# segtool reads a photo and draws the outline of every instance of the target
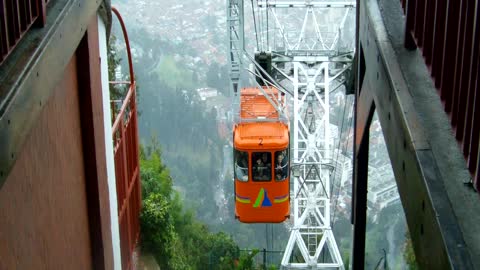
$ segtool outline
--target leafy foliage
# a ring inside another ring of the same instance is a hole
[[[404,258],[409,270],[418,270],[419,268],[416,261],[415,254],[413,248],[413,244],[409,233],[405,233],[406,239],[404,247],[404,255],[403,253]]]
[[[253,259],[259,252],[258,248],[253,250],[247,253],[242,254],[242,255],[240,258],[239,263],[237,269],[242,270],[246,270],[255,269],[254,261]]]
[[[162,268],[167,267],[169,259],[173,257],[172,247],[174,246],[177,236],[174,230],[173,220],[171,215],[169,202],[160,194],[151,193],[143,202],[143,209],[140,217],[142,232],[142,245],[145,250],[151,253],[155,254],[156,259],[160,263]]]
[[[158,77],[161,78],[162,82],[166,84],[170,88],[174,89],[175,88],[185,89],[194,88],[194,83],[193,85],[194,79],[193,72],[187,69],[176,64],[172,56],[167,56],[162,58],[159,62],[158,66],[156,68],[156,72],[158,73]]]
[[[153,136],[153,145],[140,148],[143,207],[140,219],[141,225],[141,245],[144,251],[153,254],[162,269],[204,269],[207,264],[209,269],[234,269],[234,261],[239,257],[239,249],[231,237],[222,232],[214,234],[208,231],[207,227],[194,219],[192,211],[184,209],[178,192],[174,190],[169,172],[166,166],[162,164],[160,147],[155,144],[156,140]]]
[[[217,89],[221,92],[226,96],[230,96],[229,95],[228,91],[230,90],[228,85],[229,79],[228,74],[228,70],[227,66],[220,66],[216,63],[212,63],[209,67],[207,72],[206,75],[206,80],[207,86]]]

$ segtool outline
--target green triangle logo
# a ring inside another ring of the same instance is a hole
[[[267,191],[264,190],[264,188],[261,188],[253,206],[255,208],[257,208],[261,206],[272,206],[272,205],[267,195]]]

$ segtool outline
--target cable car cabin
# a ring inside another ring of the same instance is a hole
[[[241,91],[240,102],[240,122],[235,125],[233,137],[234,145],[235,206],[235,215],[241,222],[250,223],[280,223],[289,217],[290,211],[289,176],[289,128],[288,123],[281,122],[275,109],[257,88],[248,88]],[[273,89],[277,95],[279,90]]]

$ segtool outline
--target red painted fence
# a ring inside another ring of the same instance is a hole
[[[126,43],[130,72],[130,82],[119,82],[129,84],[129,89],[121,107],[118,113],[115,109],[117,106],[112,106],[113,110],[112,113],[115,119],[112,130],[114,145],[114,152],[116,179],[117,198],[118,206],[121,251],[122,263],[122,269],[127,270],[134,269],[134,255],[140,232],[139,218],[141,206],[141,188],[140,177],[139,154],[138,132],[137,117],[136,92],[136,86],[134,80],[133,68],[128,37],[123,21],[118,11],[114,8],[112,8],[113,13],[116,14],[120,22]]]
[[[44,26],[46,22],[46,7],[49,0],[0,0],[0,64],[2,63],[20,41],[23,36],[30,28],[34,23],[40,26]]]
[[[137,118],[135,96],[135,84],[131,85],[120,111],[116,116],[115,122],[113,126],[114,154],[115,163],[116,181],[119,222],[121,251],[122,261],[122,269],[133,269],[132,259],[138,239],[140,230],[139,221],[139,217],[141,205],[141,193],[138,148],[137,125]]]
[[[468,168],[473,176],[473,181],[477,189],[480,190],[479,134],[480,128],[480,93],[478,89],[480,53],[479,45],[480,41],[480,24],[479,3],[475,0],[401,0],[406,16],[406,30],[405,43],[406,47],[412,47],[416,44],[422,51],[425,61],[429,68],[436,87],[444,105],[444,109],[449,115],[454,132],[466,160]]]

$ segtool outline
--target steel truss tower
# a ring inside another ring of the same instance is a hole
[[[345,57],[341,63],[346,66],[331,77],[333,64],[328,56],[323,59],[317,57],[318,62],[300,61],[293,63],[293,77],[288,78],[292,82],[294,91],[293,104],[294,117],[293,122],[293,164],[292,168],[293,182],[293,190],[291,194],[291,199],[293,203],[293,223],[289,240],[282,261],[283,268],[334,269],[343,269],[343,263],[331,227],[331,176],[334,166],[332,155],[334,148],[334,139],[331,135],[330,122],[330,91],[339,85],[338,79],[349,67],[349,58]]]
[[[256,50],[272,52],[272,60],[274,84],[280,91],[290,95],[293,101],[293,139],[291,143],[292,149],[292,176],[293,188],[291,192],[292,212],[291,217],[292,221],[291,232],[282,261],[282,269],[344,269],[343,262],[331,228],[331,176],[334,166],[332,158],[334,149],[334,139],[331,134],[330,117],[330,93],[343,85],[352,64],[354,41],[353,35],[348,46],[342,45],[342,36],[348,15],[354,15],[355,1],[342,1],[300,0],[294,1],[272,0],[257,0],[254,8],[257,13],[254,39],[258,37]],[[231,71],[232,84],[238,82],[239,78],[235,64],[243,58],[253,59],[245,52],[246,42],[237,40],[239,32],[243,36],[243,8],[239,9],[240,0],[230,0],[227,6],[230,43]],[[232,16],[231,10],[242,10],[241,16]],[[254,74],[266,74],[259,71],[260,67],[256,65]],[[333,9],[339,10],[333,15],[326,14]],[[244,56],[236,49],[242,47]],[[237,17],[242,17],[242,22],[238,23]]]

